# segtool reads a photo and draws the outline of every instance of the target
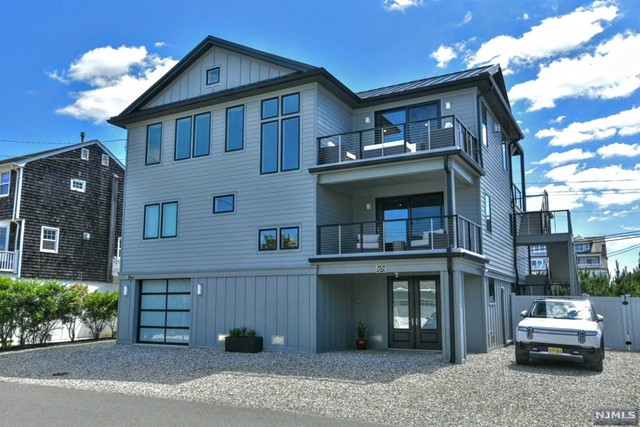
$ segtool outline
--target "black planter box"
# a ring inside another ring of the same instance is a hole
[[[225,351],[229,352],[233,352],[254,353],[261,352],[263,348],[263,337],[232,336],[227,336],[225,339]]]

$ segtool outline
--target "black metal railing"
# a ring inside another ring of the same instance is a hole
[[[360,222],[341,224],[323,225],[318,227],[318,255],[335,255],[376,252],[380,253],[421,250],[436,251],[444,251],[450,247],[463,249],[476,253],[482,253],[481,236],[481,230],[480,226],[459,215],[451,216],[427,217],[381,221]]]
[[[424,121],[410,122],[327,136],[318,138],[318,165],[338,164],[357,160],[377,158],[408,153],[421,153],[446,148],[461,148],[477,165],[482,166],[482,159],[481,146],[476,136],[454,115],[434,118]]]
[[[560,210],[556,211],[538,211],[519,213],[515,214],[515,227],[517,236],[530,236],[556,234],[561,234],[565,233],[572,234],[572,230],[571,219],[569,210]]]

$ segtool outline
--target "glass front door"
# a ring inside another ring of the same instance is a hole
[[[420,349],[441,349],[441,331],[439,309],[439,279],[435,277],[389,278],[389,289],[390,347],[395,348]]]

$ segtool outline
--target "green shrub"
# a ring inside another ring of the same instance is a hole
[[[68,332],[69,337],[72,342],[75,341],[75,338],[77,322],[82,313],[84,303],[89,293],[87,285],[77,284],[65,288],[64,292],[60,296],[58,305],[60,321],[64,324]]]
[[[94,292],[87,296],[84,302],[84,307],[80,317],[83,323],[88,327],[93,338],[98,339],[108,324],[117,316],[118,294],[114,292],[106,292],[102,293]]]

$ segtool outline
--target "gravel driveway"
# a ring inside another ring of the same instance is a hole
[[[604,372],[597,374],[578,365],[549,362],[522,367],[514,364],[513,347],[496,350],[486,354],[470,355],[465,365],[453,365],[443,362],[439,353],[392,351],[347,351],[312,355],[280,353],[237,354],[214,350],[151,346],[120,346],[111,341],[0,353],[0,381],[25,383],[245,406],[361,420],[404,426],[443,425],[591,425],[591,410],[594,405],[640,405],[640,353],[607,351]]]

